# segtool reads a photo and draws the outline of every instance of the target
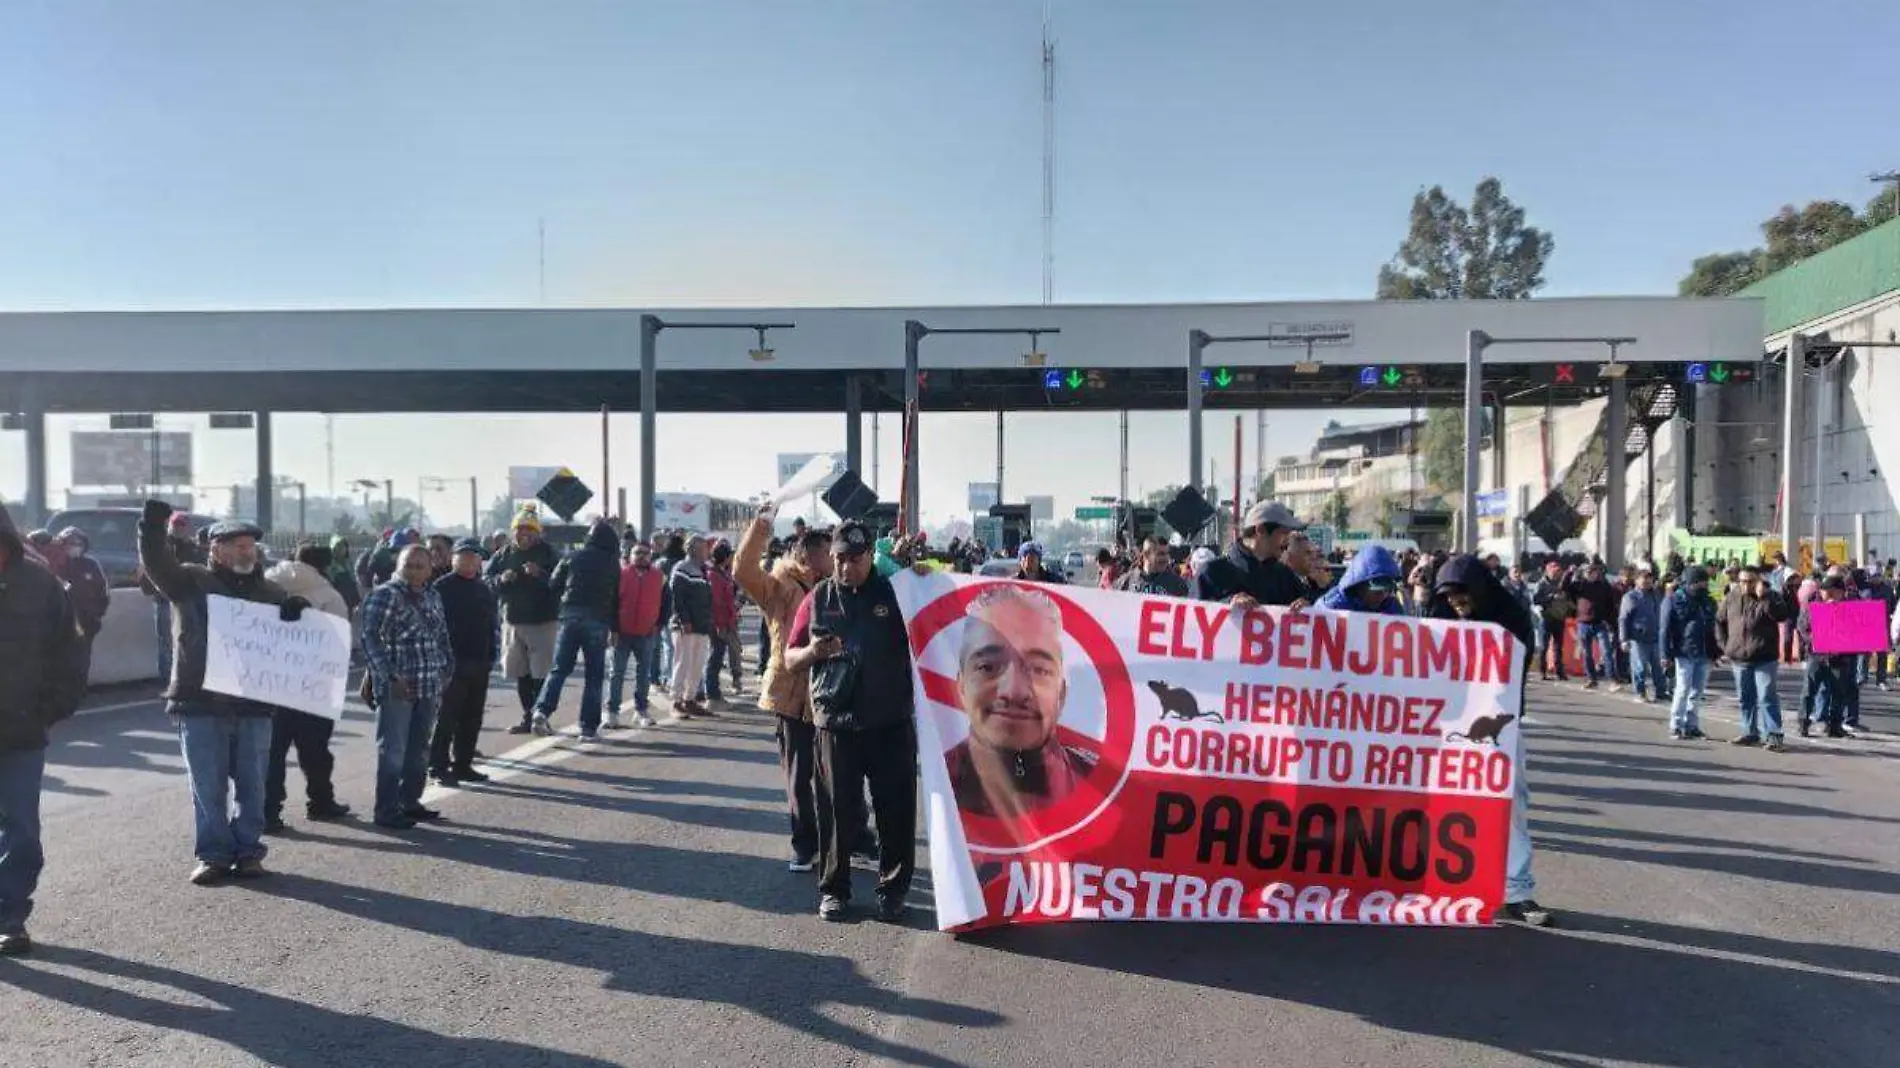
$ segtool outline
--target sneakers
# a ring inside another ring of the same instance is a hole
[[[319,821],[331,821],[343,819],[349,816],[353,810],[348,804],[332,801],[308,804],[306,811],[307,818]]]
[[[1811,725],[1807,722],[1801,722],[1798,726],[1799,735],[1804,738],[1811,737]]]
[[[638,713],[634,718],[634,725],[641,728],[652,728],[656,722],[645,713]]]
[[[1766,751],[1778,753],[1785,751],[1785,746],[1782,735],[1776,734],[1772,734],[1767,737],[1764,747]]]
[[[607,730],[618,730],[623,729],[624,725],[617,713],[611,712],[606,714],[600,728]]]
[[[26,931],[22,931],[0,934],[0,957],[10,957],[27,955],[33,950],[33,943]]]
[[[529,722],[525,721],[508,727],[506,733],[513,735],[526,735],[532,732],[532,728]]]
[[[1684,740],[1686,737],[1686,733],[1680,729],[1671,729],[1670,736],[1673,740]]]
[[[1529,899],[1519,902],[1507,902],[1499,910],[1497,918],[1504,921],[1521,923],[1533,927],[1544,927],[1551,926],[1554,918],[1550,912],[1535,901]]]
[[[1826,737],[1833,739],[1843,739],[1851,736],[1843,729],[1829,727],[1826,732]]]
[[[189,876],[189,881],[193,884],[199,886],[210,886],[221,882],[230,872],[230,868],[200,860],[194,867]]]
[[[460,785],[460,778],[455,772],[443,769],[429,771],[429,777],[441,785],[447,787],[455,787]]]
[[[1858,724],[1844,724],[1843,729],[1845,733],[1851,736],[1857,736],[1863,733],[1864,728]]]
[[[906,914],[908,906],[906,901],[902,895],[894,894],[880,895],[877,911],[879,918],[888,922],[901,922]]]
[[[1583,684],[1582,689],[1587,690],[1594,690],[1598,688],[1598,681],[1595,679],[1590,679]]]
[[[554,732],[547,715],[541,713],[537,713],[532,717],[530,730],[537,736],[551,736]]]
[[[788,863],[787,870],[793,872],[812,872],[815,867],[815,857],[808,854],[795,854]]]
[[[1690,728],[1684,732],[1684,738],[1692,740],[1701,740],[1707,738],[1706,734],[1698,728]]]
[[[470,782],[481,783],[490,781],[490,777],[486,774],[471,768],[455,768],[453,774],[462,782]]]
[[[1730,744],[1734,746],[1743,747],[1756,747],[1762,744],[1761,738],[1756,735],[1750,734],[1741,736],[1731,740]]]
[[[258,878],[269,874],[263,866],[261,857],[247,857],[241,859],[233,866],[231,873],[235,878]]]
[[[440,811],[431,809],[419,804],[412,804],[404,807],[402,815],[412,821],[433,822],[444,818]]]
[[[829,922],[842,922],[848,917],[848,903],[841,898],[831,895],[824,895],[821,900],[818,910],[819,918]]]
[[[600,740],[598,731],[582,730],[578,734],[578,740],[584,743],[595,743]]]

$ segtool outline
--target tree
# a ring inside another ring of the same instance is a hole
[[[1764,277],[1812,257],[1900,215],[1900,188],[1889,185],[1859,213],[1849,204],[1836,200],[1813,201],[1799,209],[1787,204],[1760,225],[1765,244],[1753,249],[1706,255],[1695,260],[1688,275],[1677,286],[1681,296],[1724,296],[1736,293]]]
[[[1345,492],[1336,490],[1323,504],[1321,510],[1321,520],[1336,531],[1349,529],[1351,525],[1352,511],[1350,502]]]
[[[1393,260],[1380,268],[1376,295],[1381,299],[1524,299],[1544,286],[1543,270],[1555,247],[1550,233],[1527,225],[1525,212],[1506,196],[1498,179],[1488,176],[1477,184],[1469,209],[1447,195],[1439,185],[1414,195],[1408,231]]]
[[[1431,485],[1443,491],[1462,491],[1464,476],[1464,454],[1466,438],[1462,411],[1441,408],[1431,411],[1421,437],[1420,449],[1423,455],[1426,480]]]

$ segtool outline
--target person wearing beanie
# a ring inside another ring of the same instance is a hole
[[[40,804],[49,728],[75,713],[85,686],[81,636],[70,600],[52,571],[32,557],[6,509],[0,505],[0,957],[30,953],[33,944],[26,928],[45,859],[41,839]]]
[[[567,679],[575,669],[577,658],[583,660],[583,691],[578,726],[582,741],[595,741],[601,723],[607,647],[619,614],[618,538],[611,524],[604,519],[593,522],[583,545],[558,563],[550,580],[550,594],[558,600],[557,629],[552,665],[534,707],[530,728],[538,735],[552,734],[551,721]]]
[[[1658,625],[1658,645],[1663,673],[1674,676],[1669,735],[1675,740],[1696,740],[1705,737],[1699,726],[1699,706],[1705,702],[1710,666],[1720,653],[1716,632],[1716,605],[1709,593],[1709,576],[1703,567],[1691,565],[1684,570],[1676,590],[1661,602]]]
[[[558,551],[541,537],[542,526],[537,512],[525,508],[514,518],[509,542],[489,559],[483,574],[495,592],[501,619],[502,670],[505,678],[514,679],[521,712],[520,721],[508,729],[511,734],[529,734],[536,701],[554,661],[557,626],[558,602],[549,586],[559,559]]]
[[[89,555],[90,540],[80,528],[69,526],[58,532],[53,552],[61,564],[57,571],[66,583],[77,621],[81,630],[85,664],[89,676],[93,642],[102,628],[111,603],[111,585],[101,565]]]

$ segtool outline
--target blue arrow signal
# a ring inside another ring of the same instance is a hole
[[[1369,388],[1378,386],[1381,370],[1377,367],[1367,366],[1360,369],[1358,377],[1359,386]]]
[[[1685,378],[1688,383],[1695,384],[1705,383],[1707,379],[1707,364],[1703,362],[1690,362],[1685,369]]]
[[[1208,369],[1202,368],[1199,373],[1199,380],[1201,388],[1204,390],[1211,388],[1212,384],[1212,378],[1211,373]]]
[[[1063,372],[1058,369],[1044,371],[1044,389],[1050,391],[1059,391],[1063,386]]]

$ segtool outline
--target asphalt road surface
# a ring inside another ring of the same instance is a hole
[[[1533,682],[1530,739],[1541,900],[1560,911],[1561,929],[1440,930],[1083,924],[952,937],[931,931],[925,875],[909,926],[818,921],[811,877],[785,871],[785,822],[769,717],[754,711],[612,735],[601,745],[505,736],[514,698],[496,693],[483,742],[496,783],[435,795],[449,822],[400,835],[358,821],[318,826],[301,821],[299,773],[291,771],[293,832],[273,840],[268,880],[203,889],[189,886],[190,810],[175,739],[156,703],[120,693],[59,729],[47,777],[46,852],[32,958],[0,961],[0,1063],[12,1068],[132,1065],[430,1066],[767,1065],[1436,1065],[1892,1066],[1900,1063],[1900,726],[1892,697],[1871,695],[1869,740],[1799,742],[1786,754],[1667,740],[1662,712],[1617,695]],[[370,716],[352,708],[337,736],[339,794],[365,811],[372,795]],[[1721,739],[1733,735],[1734,702],[1720,700],[1706,725]],[[573,724],[574,683],[556,725]]]

